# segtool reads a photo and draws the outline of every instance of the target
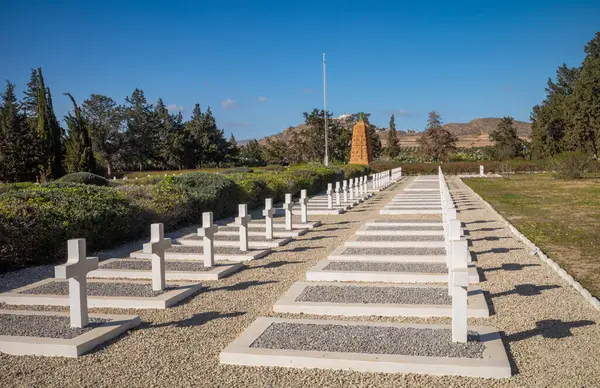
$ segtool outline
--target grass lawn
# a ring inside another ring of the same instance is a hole
[[[600,179],[592,178],[577,180],[559,180],[545,174],[527,174],[495,179],[464,179],[465,183],[471,187],[533,242],[574,277],[596,297],[600,296]]]

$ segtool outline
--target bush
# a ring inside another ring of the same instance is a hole
[[[221,172],[221,174],[243,173],[252,173],[253,171],[253,169],[248,167],[243,166],[241,167],[236,167],[232,169]]]
[[[100,186],[109,186],[109,181],[103,177],[98,175],[86,172],[77,172],[75,173],[68,174],[59,179],[59,181],[91,185]]]
[[[550,168],[555,176],[564,179],[579,179],[591,164],[591,159],[589,155],[581,152],[564,152],[559,155],[555,156],[549,163]]]

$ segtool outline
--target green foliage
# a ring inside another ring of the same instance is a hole
[[[522,154],[523,145],[517,134],[517,130],[513,123],[514,119],[511,117],[504,117],[499,123],[497,128],[489,134],[489,138],[494,144],[494,151],[495,157],[499,160],[512,159]]]
[[[264,161],[263,148],[256,140],[253,139],[248,141],[248,143],[240,148],[239,155],[239,163],[249,166],[256,166],[267,165]]]
[[[420,137],[418,141],[422,149],[434,162],[438,162],[447,160],[452,152],[456,150],[456,146],[457,138],[447,130],[443,128],[439,112],[433,111],[429,113],[427,128]]]
[[[86,172],[77,172],[75,173],[68,174],[62,177],[59,181],[65,182],[76,183],[99,186],[109,186],[109,181],[103,177],[92,173]]]
[[[397,135],[395,123],[395,116],[392,114],[390,118],[389,129],[386,133],[386,142],[385,153],[388,159],[392,160],[397,157],[400,151],[400,146],[399,141]]]
[[[514,172],[537,172],[544,171],[546,164],[542,161],[533,161],[516,159],[501,162],[495,161],[467,162],[426,163],[403,163],[392,161],[377,161],[370,164],[374,172],[378,172],[388,170],[393,168],[402,167],[402,171],[403,175],[416,175],[437,174],[438,170],[438,166],[441,166],[445,174],[478,174],[480,165],[484,166],[486,173],[500,173],[509,168]]]
[[[563,152],[550,160],[549,164],[550,168],[554,173],[556,177],[564,179],[576,179],[581,178],[583,174],[591,165],[591,158],[589,154],[578,152]]]
[[[92,146],[88,130],[88,125],[82,114],[80,109],[75,100],[70,93],[64,93],[70,98],[74,108],[74,113],[70,113],[64,117],[69,129],[67,138],[65,142],[66,149],[65,162],[66,168],[68,172],[90,172],[95,170],[95,159],[93,153]]]

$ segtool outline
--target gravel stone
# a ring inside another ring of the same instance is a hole
[[[89,324],[84,328],[70,328],[70,317],[56,316],[24,315],[0,314],[0,335],[15,336],[24,336],[66,339],[72,339],[97,327],[108,321],[107,319],[93,318],[89,318]],[[10,385],[3,385],[6,387]]]
[[[468,343],[464,344],[451,342],[451,330],[445,329],[441,330],[429,329],[366,326],[327,324],[307,324],[280,322],[271,324],[250,346],[256,348],[283,349],[314,351],[377,354],[388,354],[418,356],[462,358],[482,358],[485,345],[481,342],[477,333],[472,331],[468,332]]]
[[[398,218],[388,219],[376,219],[371,222],[378,223],[385,223],[404,222],[419,223],[442,222],[441,216],[437,215],[422,215],[421,217],[417,218],[412,215],[407,215],[405,216],[399,215]]]
[[[168,249],[167,248],[167,252],[188,253],[194,253],[203,254],[203,246],[193,246],[175,245]],[[252,249],[247,250],[249,251],[244,252],[235,247],[231,247],[215,246],[214,251],[215,254],[228,255],[245,255],[252,251]]]
[[[452,299],[448,294],[447,288],[384,287],[348,286],[322,286],[307,286],[295,300],[299,302],[323,302],[357,304],[417,304],[440,305],[451,305]]]
[[[447,268],[445,263],[422,263],[418,262],[414,263],[408,262],[404,263],[388,262],[373,262],[351,261],[331,261],[323,270],[329,271],[346,271],[369,272],[394,272],[429,273],[447,273]]]
[[[444,229],[440,226],[368,226],[366,230],[373,231],[428,231],[441,231]]]
[[[239,241],[239,235],[215,235],[214,238],[215,240],[226,241]],[[265,237],[263,236],[248,236],[248,241],[267,241]],[[193,235],[188,237],[182,240],[201,240],[204,238],[196,235]]]
[[[213,269],[220,264],[216,263],[214,267],[205,267],[202,261],[165,261],[165,271],[172,271],[198,272],[214,270]],[[102,269],[120,269],[143,270],[151,270],[152,268],[151,261],[142,259],[135,259],[131,260],[116,260],[101,266]]]
[[[407,256],[430,255],[445,255],[446,253],[445,248],[377,248],[367,247],[363,248],[359,247],[351,247],[344,249],[341,253],[341,255],[384,255]]]
[[[357,235],[357,241],[418,241],[444,241],[444,236],[436,236],[422,235],[408,236],[386,235]]]
[[[132,297],[155,297],[169,291],[168,287],[161,291],[153,291],[151,284],[125,283],[111,283],[87,282],[87,292],[88,296]],[[41,286],[21,292],[24,294],[62,295],[68,295],[69,289],[67,281],[56,280]]]

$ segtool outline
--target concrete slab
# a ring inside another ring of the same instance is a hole
[[[241,269],[244,265],[240,263],[230,263],[216,262],[214,267],[205,271],[172,271],[168,270],[165,272],[166,280],[187,280],[191,281],[206,280],[218,280]],[[99,263],[99,269],[93,271],[88,274],[88,278],[116,278],[139,279],[152,279],[152,273],[150,269],[137,269],[115,268],[102,268],[114,262],[120,262],[130,260],[128,259],[110,259]],[[137,261],[145,260],[149,263],[149,259],[131,259]],[[170,261],[175,262],[179,260],[164,259],[166,262]]]
[[[405,226],[409,227],[414,226],[436,226],[443,227],[443,222],[414,222],[398,220],[399,221],[393,221],[377,222],[372,220],[365,222],[364,226],[381,226],[379,227],[388,226],[394,227]]]
[[[175,284],[167,284],[168,290],[162,294],[154,297],[108,296],[100,296],[88,295],[88,307],[139,309],[165,309],[187,298],[201,289],[202,285],[199,283],[188,284],[179,283]],[[51,278],[47,279],[4,293],[0,294],[0,303],[2,302],[13,305],[37,305],[60,306],[69,306],[69,299],[68,295],[39,294],[22,293],[57,281],[64,282],[63,280]],[[131,280],[127,281],[123,280],[107,280],[89,279],[88,284],[100,283],[125,284],[144,284],[151,285],[147,282]]]
[[[328,209],[324,208],[322,209],[310,208],[310,206],[307,210],[307,214],[310,215],[337,215],[345,213],[345,210],[341,209]],[[300,215],[301,213],[300,209],[293,209],[292,212],[293,215]]]
[[[399,355],[314,351],[287,349],[274,349],[251,347],[254,342],[274,323],[293,323],[311,325],[337,325],[445,330],[451,330],[451,325],[382,323],[324,320],[290,319],[259,317],[233,342],[220,353],[220,364],[255,366],[267,366],[340,370],[386,373],[411,373],[435,375],[453,375],[488,378],[506,378],[511,376],[511,368],[498,330],[492,327],[470,326],[469,330],[476,332],[480,337],[484,345],[483,358],[414,356]],[[363,341],[371,341],[368,337]]]
[[[274,238],[277,239],[291,238],[298,237],[307,233],[309,229],[302,229],[298,230],[287,231],[283,230],[274,231],[273,234]],[[254,228],[248,232],[248,236],[266,236],[266,229],[260,230],[258,228]],[[235,236],[239,235],[239,231],[219,231],[217,235],[230,236]]]
[[[215,261],[240,262],[249,261],[261,258],[268,255],[271,251],[270,249],[250,249],[245,252],[239,251],[239,253],[226,254],[214,253]],[[182,261],[203,261],[203,253],[200,246],[197,251],[165,251],[165,260]],[[135,251],[130,254],[130,258],[137,259],[150,259],[152,255],[141,251]],[[184,246],[175,244],[171,247],[174,248],[183,247]],[[214,249],[218,252],[218,247]]]
[[[445,241],[418,241],[414,240],[404,241],[365,241],[359,240],[359,236],[352,236],[344,242],[344,247],[350,247],[365,248],[369,247],[374,248],[444,248],[446,245]],[[380,233],[375,236],[380,236],[387,235],[387,233]],[[420,236],[407,236],[407,238],[413,237],[417,238]],[[398,238],[403,237],[398,235]],[[368,236],[362,237],[367,238]]]
[[[375,271],[346,271],[328,270],[324,268],[330,264],[336,262],[342,262],[347,260],[330,261],[332,260],[322,260],[306,272],[306,281],[329,281],[352,282],[371,282],[404,283],[448,283],[448,273],[407,272]],[[469,284],[478,284],[480,281],[475,265],[468,268],[469,274]],[[372,263],[377,263],[381,261],[369,261]]]
[[[23,336],[14,336],[0,335],[0,352],[11,355],[22,356],[26,355],[41,356],[50,356],[77,357],[137,326],[141,323],[140,317],[133,315],[124,315],[90,314],[90,318],[95,318],[108,319],[109,321],[99,326],[76,337],[69,339]],[[33,316],[59,316],[69,318],[69,312],[30,311],[16,310],[0,310],[0,314],[7,314]]]
[[[352,255],[342,254],[346,247],[344,246],[340,246],[330,253],[327,259],[331,261],[367,261],[390,262],[421,262],[442,263],[446,263],[446,255],[413,255],[415,256],[407,255],[376,255],[372,254]],[[364,251],[369,251],[367,247]]]
[[[422,285],[416,284],[408,285],[386,284],[344,283],[328,282],[297,282],[274,304],[274,312],[281,313],[349,316],[389,316],[393,317],[400,316],[423,317],[452,317],[452,304],[420,304],[370,303],[343,303],[298,301],[296,300],[307,287],[346,287],[351,286],[360,287],[406,289],[440,289],[447,293],[448,286],[444,285]],[[489,310],[482,289],[476,286],[470,286],[468,290],[468,305],[467,312],[469,317],[489,317]]]
[[[381,215],[396,215],[417,214],[441,214],[441,208],[439,209],[418,209],[414,208],[416,209],[381,209],[380,212]]]
[[[383,235],[388,236],[444,236],[444,230],[369,230],[369,226],[362,225],[355,233],[356,235],[363,236],[379,236]]]
[[[251,236],[253,237],[248,239],[248,247],[256,249],[272,248],[282,246],[292,241],[292,237],[279,238],[275,238],[271,240],[267,240],[258,236]],[[217,232],[214,236],[213,242],[215,247],[240,247],[239,239],[233,240],[227,240],[233,236],[225,234],[221,234],[221,232]],[[178,243],[185,246],[193,246],[198,247],[203,246],[203,240],[196,235],[198,234],[192,233],[176,240]]]

